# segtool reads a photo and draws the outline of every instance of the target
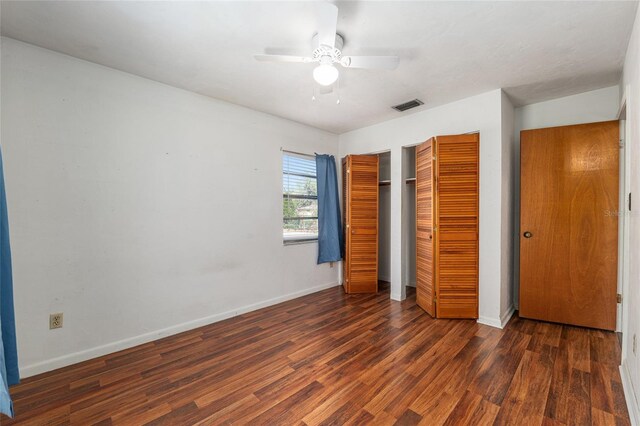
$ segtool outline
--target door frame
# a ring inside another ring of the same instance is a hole
[[[624,130],[620,135],[622,142],[622,146],[620,152],[620,163],[621,171],[620,182],[621,194],[624,194],[621,200],[621,211],[619,215],[618,268],[618,290],[622,297],[622,302],[618,307],[618,323],[615,331],[622,332],[622,356],[621,362],[624,363],[629,343],[628,334],[628,302],[625,296],[629,294],[629,262],[630,248],[629,244],[630,238],[628,200],[631,181],[630,158],[630,119],[628,121],[630,100],[630,87],[628,84],[624,89],[617,118],[625,121]]]

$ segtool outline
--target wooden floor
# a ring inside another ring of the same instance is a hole
[[[14,422],[4,418],[1,424],[102,424],[168,424],[172,425],[217,424],[287,425],[292,424],[510,424],[514,425],[605,424],[630,424],[618,371],[620,352],[617,337],[612,333],[513,318],[503,331],[468,320],[433,320],[416,306],[414,295],[402,303],[389,301],[388,290],[375,295],[346,295],[337,287],[141,346],[28,379],[12,389],[17,416]]]

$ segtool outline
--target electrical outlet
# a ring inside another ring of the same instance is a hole
[[[637,345],[637,341],[635,333],[633,336],[633,341],[632,346],[633,354],[636,355]]]
[[[53,329],[62,328],[63,324],[63,313],[53,313],[55,314],[50,314],[50,324],[49,322],[50,329]]]

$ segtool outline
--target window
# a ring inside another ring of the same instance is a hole
[[[318,209],[316,168],[315,157],[283,151],[283,239],[285,243],[317,240],[318,234]]]

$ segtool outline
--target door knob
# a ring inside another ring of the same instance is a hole
[[[528,231],[524,232],[523,236],[526,238],[530,238],[532,237],[532,233]]]
[[[429,236],[429,240],[432,240],[433,236],[431,233]]]

